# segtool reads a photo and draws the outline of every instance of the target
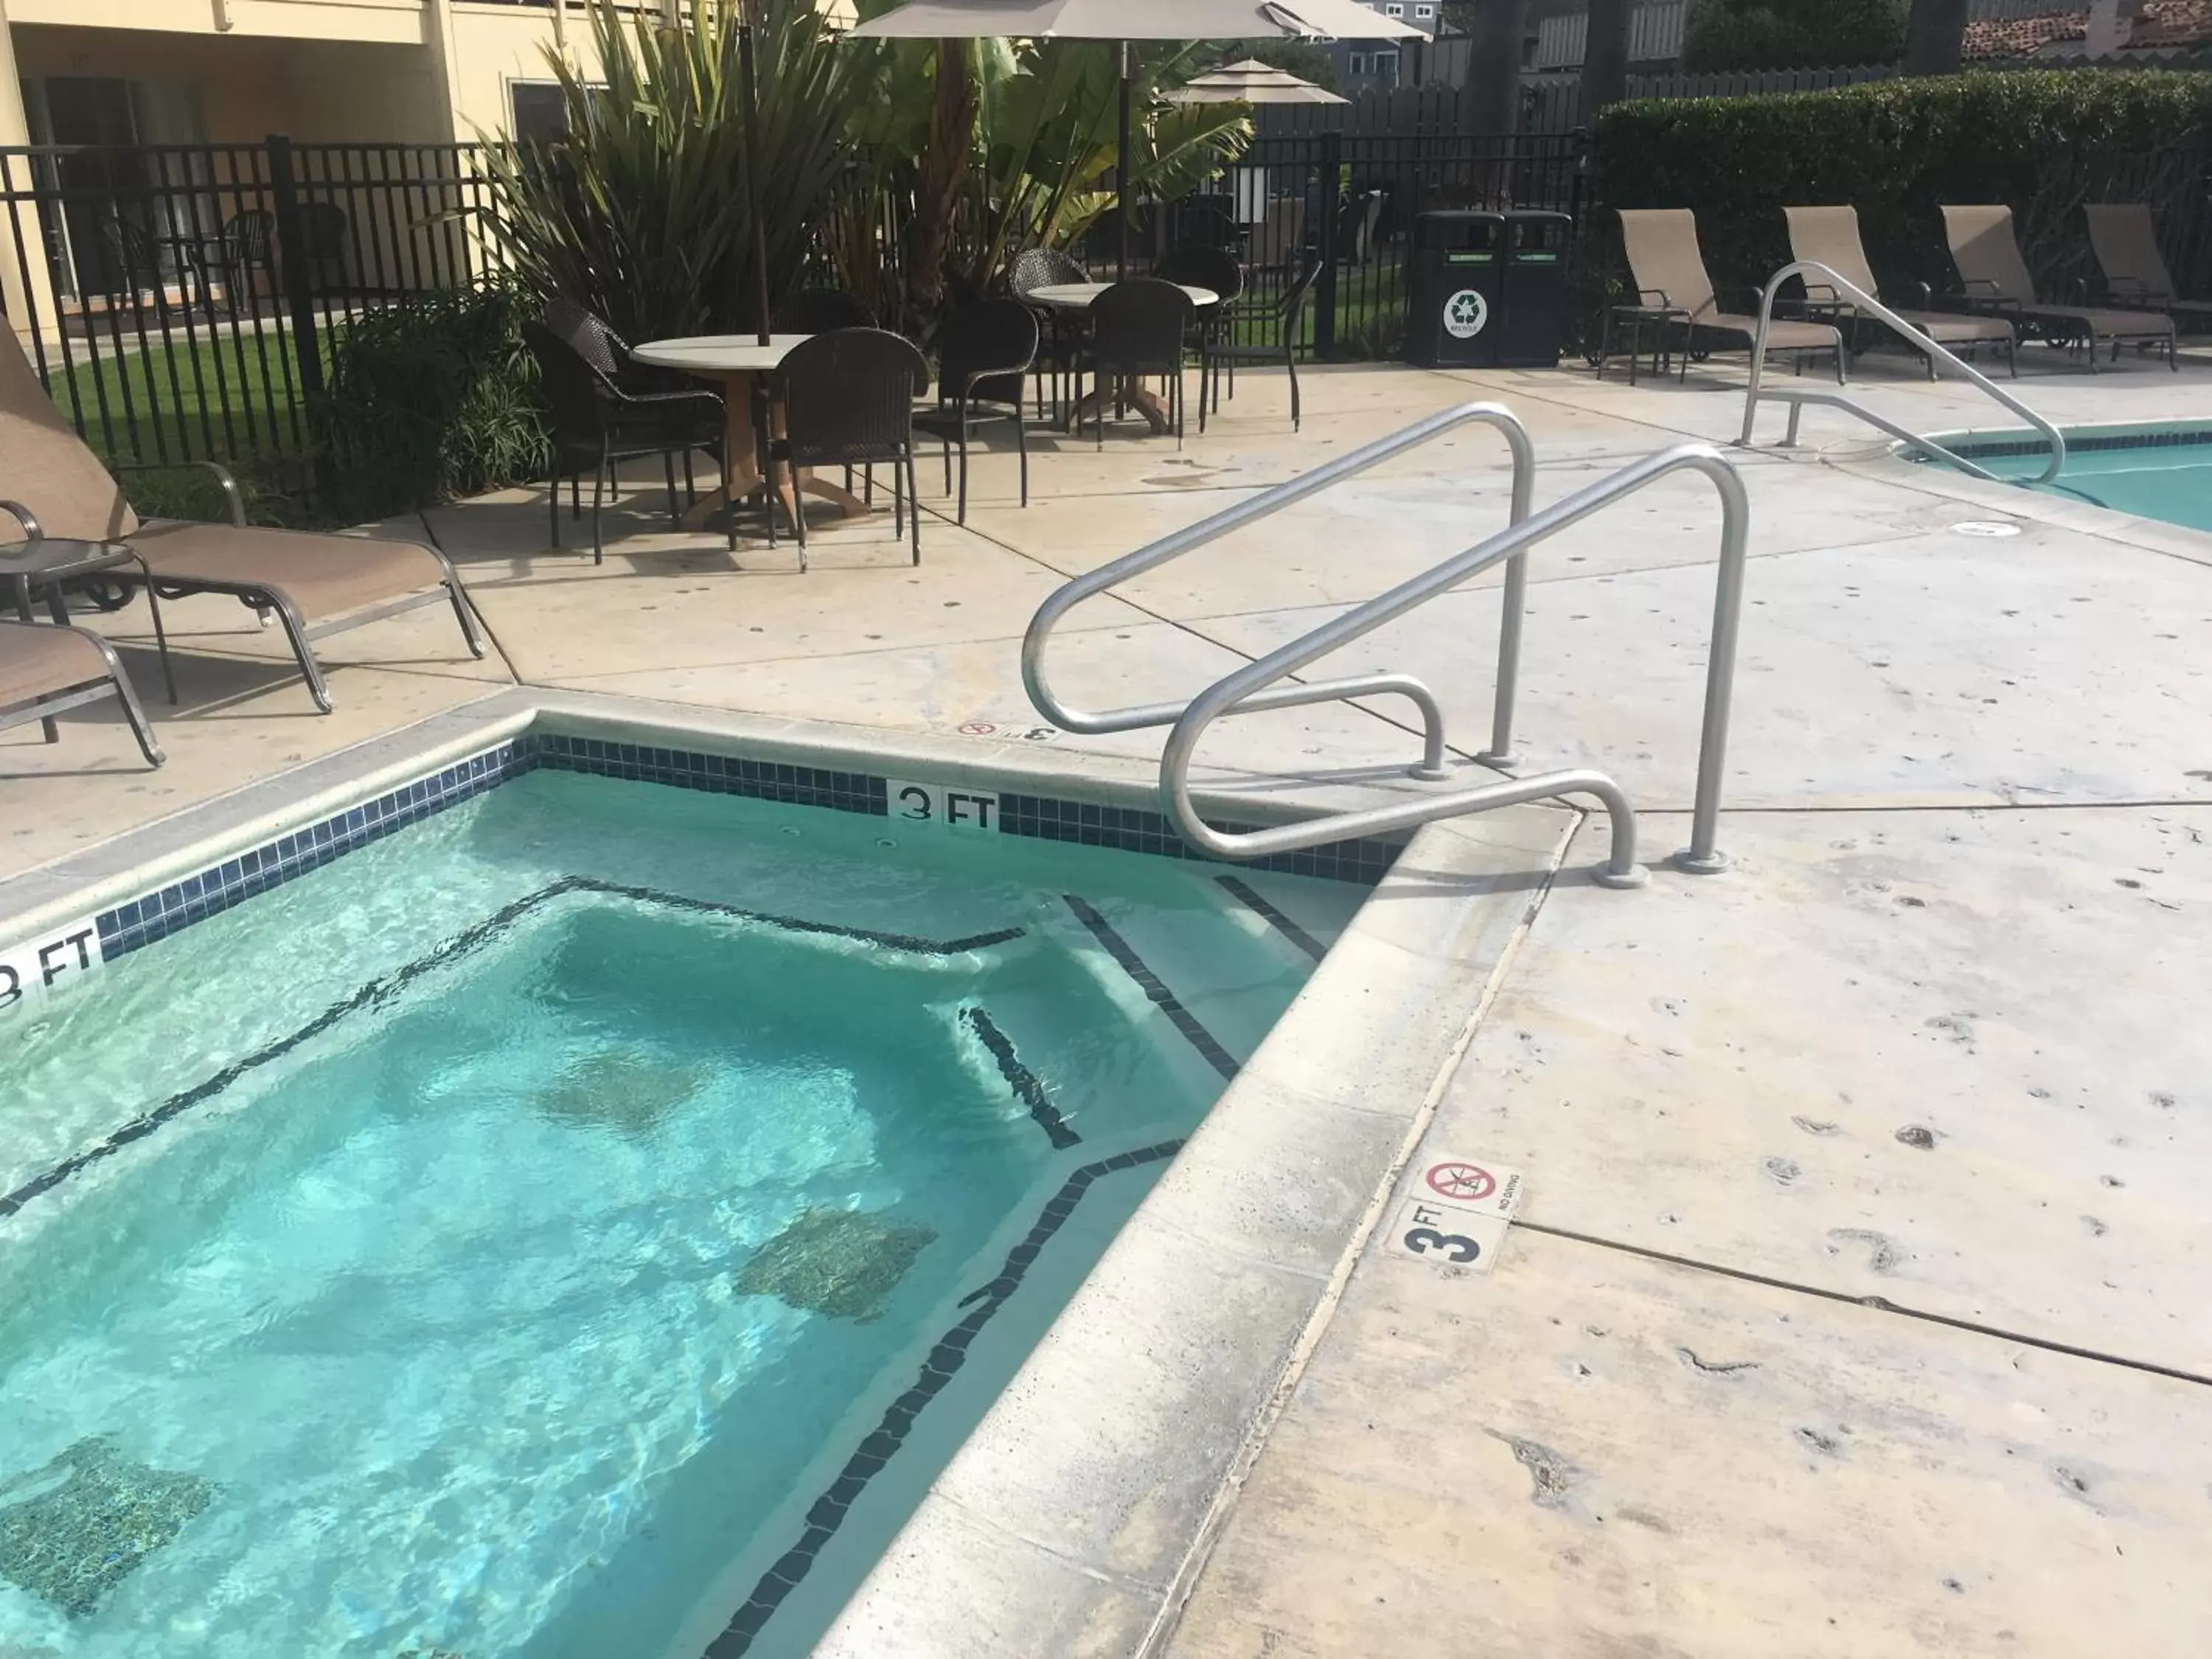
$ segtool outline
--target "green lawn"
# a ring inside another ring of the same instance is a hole
[[[80,422],[92,447],[118,460],[143,461],[209,458],[232,459],[296,454],[302,448],[296,375],[287,360],[287,343],[274,327],[264,324],[258,338],[251,327],[176,339],[166,348],[150,331],[143,350],[134,333],[70,341],[70,366],[65,370],[58,348],[46,354],[55,400],[64,414]]]

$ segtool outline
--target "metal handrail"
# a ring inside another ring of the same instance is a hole
[[[1042,658],[1053,629],[1074,605],[1471,422],[1492,425],[1505,437],[1514,463],[1510,523],[1517,525],[1528,517],[1535,465],[1534,446],[1523,424],[1503,405],[1477,401],[1442,411],[1069,581],[1043,601],[1029,626],[1021,651],[1022,676],[1030,701],[1042,715],[1064,730],[1091,736],[1174,724],[1185,712],[1184,702],[1163,702],[1096,713],[1069,707],[1054,694],[1046,678]],[[1285,687],[1243,700],[1233,712],[1243,713],[1374,695],[1401,694],[1413,702],[1424,720],[1424,757],[1411,775],[1430,781],[1447,778],[1444,721],[1440,705],[1425,684],[1407,674],[1376,674]],[[1517,672],[1526,562],[1516,558],[1508,567],[1499,658],[1499,696],[1491,748],[1482,758],[1502,765],[1510,752],[1511,684]]]
[[[1306,822],[1243,833],[1225,833],[1204,823],[1193,803],[1188,773],[1196,746],[1211,721],[1234,708],[1251,707],[1258,689],[1386,624],[1501,561],[1523,557],[1531,547],[1665,476],[1687,468],[1712,480],[1723,502],[1723,525],[1690,847],[1676,862],[1696,873],[1714,873],[1728,866],[1716,842],[1749,528],[1748,495],[1735,465],[1712,444],[1693,443],[1671,447],[1613,474],[1224,678],[1195,697],[1176,721],[1162,757],[1160,788],[1168,815],[1187,842],[1202,851],[1231,859],[1251,859],[1362,836],[1395,832],[1443,818],[1565,793],[1588,793],[1603,801],[1612,819],[1610,860],[1596,878],[1608,885],[1638,885],[1644,878],[1636,861],[1636,828],[1632,811],[1618,785],[1602,773],[1580,769],[1504,781],[1400,804],[1346,811]]]
[[[2047,484],[2057,477],[2066,462],[2066,441],[2058,428],[1830,266],[1818,261],[1801,259],[1777,271],[1764,289],[1750,366],[1744,421],[1739,443],[1752,447],[1759,402],[1764,398],[1791,405],[1784,447],[1796,445],[1803,404],[1814,404],[1841,409],[1892,436],[1980,479],[1991,482]],[[1936,441],[1893,422],[1841,393],[1798,390],[1762,391],[1761,383],[1774,301],[1784,281],[1816,272],[1830,288],[1899,334],[1936,363],[1948,366],[2041,433],[2051,445],[2051,458],[2044,471],[2033,480],[2002,479]]]

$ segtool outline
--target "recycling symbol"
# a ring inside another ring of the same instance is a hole
[[[1443,320],[1446,331],[1457,339],[1471,338],[1481,332],[1488,321],[1488,307],[1485,295],[1468,288],[1454,293],[1445,303]]]

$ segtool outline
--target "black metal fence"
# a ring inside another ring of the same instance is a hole
[[[1403,340],[1408,295],[1407,254],[1415,216],[1431,210],[1470,207],[1547,209],[1579,215],[1586,177],[1585,146],[1580,132],[1492,136],[1439,132],[1399,134],[1322,131],[1261,134],[1230,168],[1189,197],[1141,216],[1136,246],[1147,264],[1179,246],[1196,245],[1233,251],[1245,265],[1249,286],[1236,324],[1244,343],[1261,343],[1273,326],[1269,303],[1310,259],[1321,269],[1297,343],[1302,356],[1354,359],[1395,357]],[[1111,268],[1116,229],[1109,222],[1097,228],[1084,252],[1094,270]]]
[[[412,295],[478,282],[495,257],[477,219],[489,191],[477,145],[299,144],[276,136],[256,145],[0,148],[0,289],[12,325],[59,408],[88,441],[110,457],[157,465],[216,456],[253,459],[276,469],[314,453],[307,409],[323,391],[331,341],[351,317]]]

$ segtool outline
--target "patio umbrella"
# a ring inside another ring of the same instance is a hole
[[[1135,41],[1284,38],[1353,40],[1427,38],[1424,31],[1370,9],[1358,0],[908,0],[906,3],[848,32],[854,38],[950,40],[979,38],[1116,41],[1121,45],[1118,181],[1120,234],[1119,274],[1127,275],[1129,235],[1129,191],[1133,83],[1128,42]]]
[[[1194,103],[1243,103],[1255,105],[1342,105],[1349,100],[1333,92],[1257,59],[1247,59],[1200,74],[1165,94],[1170,101]]]

